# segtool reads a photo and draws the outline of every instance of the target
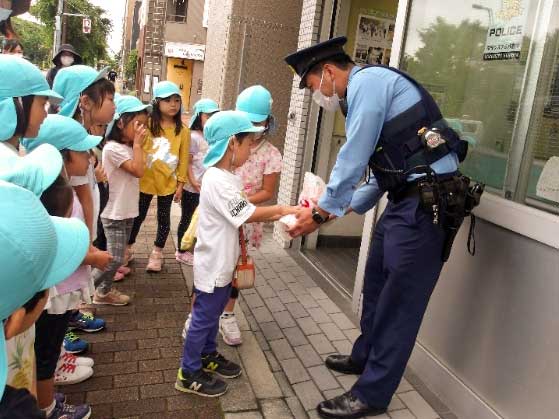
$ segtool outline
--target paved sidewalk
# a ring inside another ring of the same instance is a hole
[[[336,396],[350,389],[358,377],[333,373],[324,366],[324,359],[331,353],[349,353],[353,343],[360,333],[353,319],[347,316],[310,275],[298,265],[288,253],[277,245],[268,234],[260,251],[252,253],[257,267],[257,281],[255,289],[243,290],[236,308],[236,313],[243,336],[243,344],[235,349],[222,344],[220,348],[225,355],[241,363],[245,373],[239,381],[233,383],[228,393],[220,399],[226,419],[279,418],[317,418],[316,405],[322,400]],[[413,373],[407,372],[398,389],[387,414],[375,417],[379,419],[456,419],[454,415],[426,389]],[[183,271],[190,288],[192,284],[192,271],[190,267],[183,266]],[[178,221],[178,209],[174,208],[174,224]]]
[[[180,266],[175,262],[173,241],[169,238],[165,251],[165,265],[162,273],[149,275],[144,270],[155,234],[154,215],[152,210],[141,230],[135,249],[135,259],[131,264],[132,274],[116,287],[133,297],[132,304],[124,307],[104,307],[94,306],[92,310],[107,321],[107,329],[99,333],[81,335],[92,345],[87,355],[95,359],[94,376],[82,384],[60,387],[72,403],[91,403],[93,412],[92,418],[124,418],[135,419],[192,418],[209,419],[222,417],[219,400],[203,398],[178,392],[173,388],[182,351],[181,329],[189,309],[189,296]]]

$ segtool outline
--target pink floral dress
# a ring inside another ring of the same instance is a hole
[[[249,158],[244,165],[236,170],[236,174],[242,177],[245,193],[249,197],[262,190],[264,175],[276,173],[280,173],[282,168],[282,156],[278,149],[267,140],[263,140],[263,142],[253,149]],[[262,243],[263,231],[263,223],[246,223],[244,227],[245,236],[251,246],[258,249]]]

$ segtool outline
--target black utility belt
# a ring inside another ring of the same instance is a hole
[[[389,192],[388,199],[394,203],[398,203],[407,198],[418,196],[422,191],[429,187],[436,187],[440,192],[447,193],[455,192],[458,190],[457,183],[458,185],[457,179],[461,178],[469,179],[457,173],[449,174],[439,175],[436,180],[429,180],[428,177],[422,177],[413,181],[408,183],[397,191]]]

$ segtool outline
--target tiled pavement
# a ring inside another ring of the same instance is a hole
[[[107,329],[101,333],[84,335],[91,344],[89,355],[95,359],[94,377],[84,383],[62,388],[73,403],[89,402],[93,407],[93,418],[200,418],[251,419],[316,418],[316,403],[341,393],[350,388],[357,377],[333,373],[324,367],[323,360],[329,353],[340,352],[347,353],[359,332],[350,313],[344,313],[338,301],[322,283],[304,270],[286,252],[269,239],[255,256],[258,272],[256,289],[242,291],[237,315],[243,335],[243,344],[235,349],[220,343],[220,351],[243,366],[244,375],[230,382],[229,392],[219,399],[208,399],[176,392],[173,388],[182,347],[180,331],[189,308],[189,291],[192,286],[192,269],[178,265],[174,259],[174,245],[169,239],[165,252],[165,267],[161,274],[148,274],[143,271],[155,232],[153,212],[149,214],[136,245],[136,259],[132,264],[133,274],[117,287],[133,296],[133,303],[126,307],[101,307],[94,310],[107,320]],[[408,372],[401,384],[387,414],[376,417],[380,419],[455,419],[454,415],[428,391],[412,373]],[[176,211],[174,206],[173,231],[177,222]]]

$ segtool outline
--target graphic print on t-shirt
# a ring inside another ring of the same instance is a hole
[[[153,144],[152,151],[148,154],[147,159],[147,167],[152,168],[153,164],[158,160],[162,162],[173,172],[176,170],[178,163],[178,156],[171,154],[171,145],[166,137],[158,137],[153,139]]]
[[[228,210],[229,210],[232,217],[236,217],[248,206],[248,202],[245,198],[240,192],[238,195],[229,200],[227,204]]]

